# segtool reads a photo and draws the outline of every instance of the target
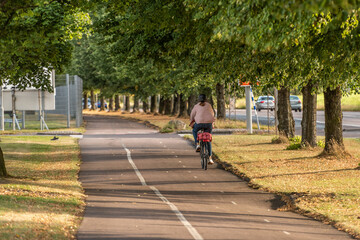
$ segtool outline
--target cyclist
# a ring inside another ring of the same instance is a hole
[[[199,143],[197,139],[197,132],[202,129],[204,129],[204,133],[205,132],[211,133],[212,131],[214,121],[215,123],[214,111],[211,105],[206,100],[206,95],[204,94],[200,94],[198,98],[199,103],[196,104],[192,110],[191,114],[190,115],[190,123],[194,123],[193,128],[193,136],[195,141],[196,147],[196,152],[200,152],[200,147]],[[211,142],[209,142],[209,164],[213,164],[214,163],[211,156],[212,156],[212,151]]]

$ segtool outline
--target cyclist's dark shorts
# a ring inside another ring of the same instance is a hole
[[[194,130],[197,132],[202,129],[204,129],[204,132],[212,133],[212,123],[196,123],[194,126]]]

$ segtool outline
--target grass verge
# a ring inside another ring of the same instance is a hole
[[[342,106],[342,111],[360,111],[360,95],[352,95],[348,96],[343,96],[342,99],[341,108]],[[317,106],[318,110],[324,110],[324,94],[318,94],[317,99]]]
[[[346,148],[352,157],[340,159],[332,158],[321,158],[317,156],[322,152],[322,148],[309,149],[287,150],[289,144],[272,144],[271,141],[274,136],[264,135],[238,135],[222,136],[214,135],[213,149],[219,159],[228,169],[247,180],[251,186],[279,194],[284,196],[288,203],[286,210],[292,210],[336,226],[338,229],[346,231],[360,239],[360,188],[360,171],[358,167],[360,155],[360,141],[355,139],[345,139]]]
[[[61,136],[58,141],[50,141],[51,137],[45,136],[1,136],[1,147],[3,151],[8,173],[12,177],[0,180],[0,239],[74,239],[76,231],[81,219],[80,215],[84,207],[84,197],[80,183],[77,179],[80,161],[79,158],[79,149],[76,139]]]

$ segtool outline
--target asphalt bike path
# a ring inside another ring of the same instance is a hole
[[[180,239],[282,239],[327,239],[353,239],[348,235],[330,226],[294,213],[277,211],[280,202],[275,195],[252,189],[244,182],[232,174],[221,169],[217,164],[211,165],[207,171],[201,170],[200,157],[188,141],[175,134],[160,134],[156,130],[146,127],[142,124],[114,117],[98,116],[85,116],[87,123],[87,130],[80,142],[82,161],[80,175],[80,179],[87,195],[85,213],[77,235],[78,239],[139,239],[143,240]]]

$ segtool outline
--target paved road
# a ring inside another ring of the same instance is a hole
[[[87,128],[84,138],[80,141],[82,161],[80,179],[87,195],[85,215],[78,233],[78,239],[139,239],[143,240],[156,239],[274,239],[327,239],[351,239],[347,234],[336,230],[332,227],[293,213],[275,211],[281,202],[274,195],[251,189],[237,177],[213,165],[208,171],[201,170],[199,156],[188,142],[174,134],[160,134],[140,124],[113,117],[104,117],[86,116]]]
[[[343,132],[344,137],[354,138],[355,137],[360,137],[360,112],[343,112],[343,124],[344,134]],[[269,111],[269,121],[268,120],[268,110],[261,110],[263,111],[257,112],[259,119],[260,124],[267,125],[268,121],[272,127],[275,121],[274,111]],[[325,126],[325,120],[324,111],[317,111],[317,136],[324,136],[325,134],[324,130]],[[302,112],[297,112],[293,111],[294,121],[295,119],[295,124],[296,134],[301,134],[301,128]],[[246,120],[246,109],[236,109],[236,119],[241,120]],[[253,124],[256,124],[256,117],[254,111],[252,111],[253,115]],[[235,113],[233,110],[231,113],[231,118],[235,120]],[[228,117],[228,110],[226,113]]]

